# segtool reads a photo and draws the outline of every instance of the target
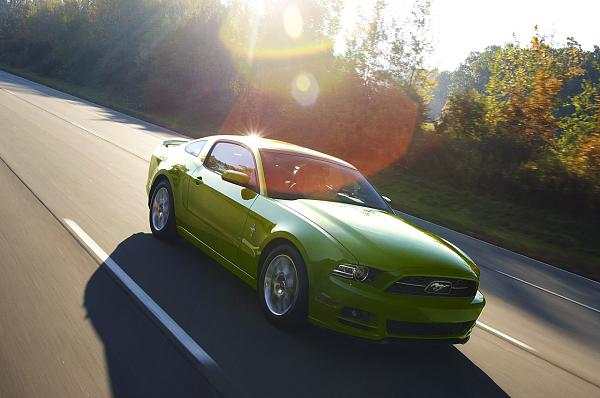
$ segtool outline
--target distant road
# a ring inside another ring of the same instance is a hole
[[[191,396],[308,397],[402,397],[449,396],[600,397],[600,284],[454,231],[407,215],[401,216],[451,241],[472,257],[481,269],[481,289],[489,301],[468,345],[449,347],[409,346],[375,346],[310,328],[296,334],[281,332],[263,319],[254,292],[224,269],[183,241],[170,245],[156,241],[149,233],[145,189],[149,154],[162,140],[176,136],[173,132],[0,71],[0,337],[0,397],[163,396]],[[182,333],[178,338],[162,319],[113,272],[98,251],[104,252]],[[181,336],[188,336],[190,345],[182,344]],[[67,225],[76,225],[80,235]],[[190,353],[196,346],[202,351]]]

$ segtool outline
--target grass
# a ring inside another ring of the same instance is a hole
[[[460,190],[445,184],[436,183],[396,169],[389,169],[371,179],[381,192],[392,199],[394,207],[402,211],[539,260],[584,276],[600,281],[600,230],[598,226],[600,219],[597,215],[585,217],[527,205],[506,199],[466,190]],[[150,114],[143,111],[137,103],[122,96],[115,96],[101,87],[85,87],[7,67],[0,66],[4,70],[42,84],[170,129],[195,137],[207,135],[208,129],[199,129],[178,118]],[[433,127],[430,122],[422,127],[428,131]]]
[[[414,175],[393,170],[387,170],[371,179],[380,191],[391,198],[396,209],[514,251],[595,280],[600,281],[600,232],[598,225],[599,217],[595,215],[576,215],[559,212],[555,209],[533,207],[507,199],[494,197],[477,192],[456,189],[447,185],[429,181]]]

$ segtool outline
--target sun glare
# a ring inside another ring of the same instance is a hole
[[[288,5],[285,9],[283,16],[283,22],[286,32],[290,37],[294,38],[298,38],[302,35],[303,31],[303,19],[300,10],[297,6],[293,5]]]
[[[246,137],[252,141],[259,141],[263,136],[261,132],[253,129],[251,129],[245,132]]]

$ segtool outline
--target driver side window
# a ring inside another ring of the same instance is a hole
[[[234,143],[226,142],[217,142],[211,151],[205,162],[205,167],[219,174],[227,170],[232,170],[242,172],[250,176],[249,187],[258,192],[258,183],[256,167],[254,156],[250,150],[243,146]]]

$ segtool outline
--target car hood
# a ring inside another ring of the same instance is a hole
[[[399,271],[406,275],[426,275],[476,279],[479,273],[474,263],[463,253],[441,238],[412,224],[398,216],[384,211],[349,204],[303,199],[282,201],[285,205],[318,225],[344,246],[348,251],[354,255],[360,264],[370,266],[385,271]]]

